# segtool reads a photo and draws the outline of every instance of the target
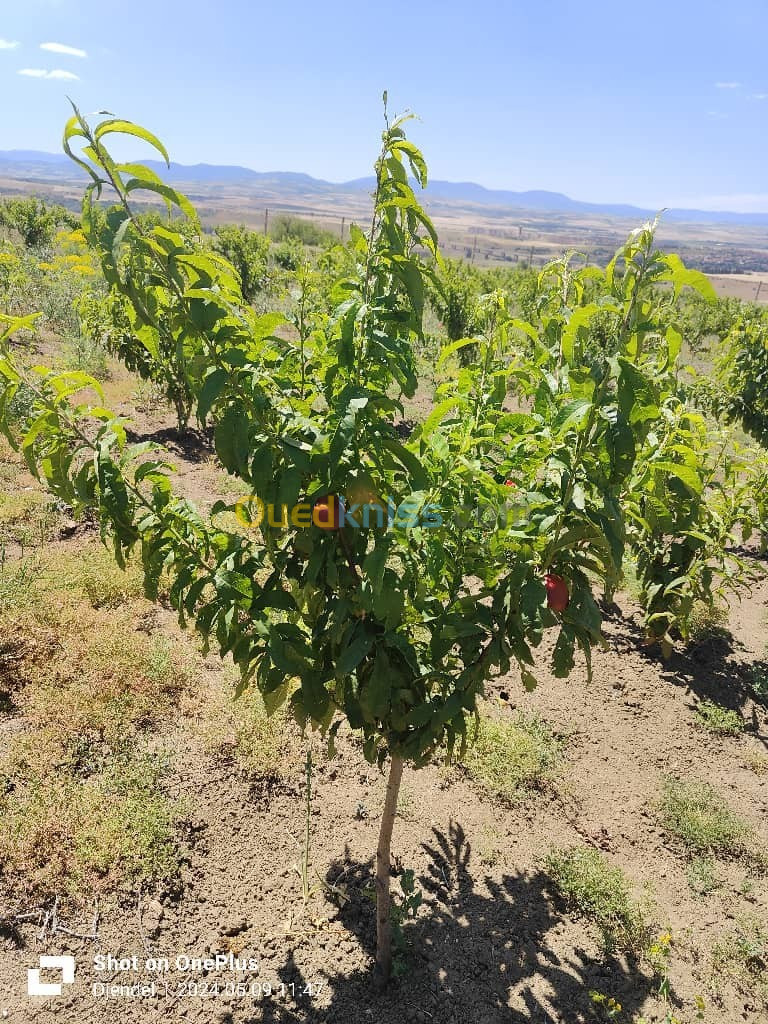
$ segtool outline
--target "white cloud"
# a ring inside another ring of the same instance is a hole
[[[741,83],[734,81],[724,81],[720,82],[716,82],[715,87],[719,89],[725,89],[730,90],[737,89],[741,87]]]
[[[87,52],[82,49],[55,42],[40,43],[40,49],[55,53],[81,58],[87,58]]]
[[[750,99],[761,101],[768,100],[768,93],[755,93],[750,95]]]
[[[60,69],[48,70],[37,68],[20,69],[17,74],[28,77],[44,79],[73,80],[79,80],[79,76],[71,72]]]
[[[18,41],[11,41],[0,38],[0,50],[9,50],[17,48],[19,45]]]

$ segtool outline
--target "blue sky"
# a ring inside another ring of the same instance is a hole
[[[433,178],[475,181],[493,188],[558,190],[584,200],[768,211],[768,0],[647,0],[634,4],[602,0],[477,0],[473,2],[294,0],[266,3],[261,0],[133,0],[129,5],[80,0],[4,0],[0,5],[0,149],[59,149],[69,93],[85,112],[105,108],[155,130],[178,162],[238,163],[260,170],[295,170],[338,181],[368,174],[377,149],[382,88],[388,88],[392,108],[410,107],[421,116],[411,135],[424,148]]]

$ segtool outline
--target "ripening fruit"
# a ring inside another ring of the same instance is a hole
[[[564,579],[559,575],[552,573],[547,573],[545,579],[545,585],[548,607],[552,610],[559,613],[564,611],[568,606],[570,599],[568,587]]]
[[[508,479],[503,483],[507,487],[516,488],[517,486],[516,482],[512,480]]]
[[[329,495],[315,503],[312,512],[313,523],[320,528],[326,530],[336,530],[340,528],[341,513],[340,512],[340,499],[334,495]]]

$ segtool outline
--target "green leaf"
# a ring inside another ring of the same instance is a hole
[[[614,483],[624,480],[630,473],[634,464],[636,456],[636,450],[634,433],[624,418],[620,417],[613,423],[609,423],[606,433],[606,444],[612,466],[612,479]]]
[[[474,337],[466,337],[453,342],[441,350],[439,357],[435,368],[439,368],[446,359],[459,350],[471,344],[477,344],[478,339]]]
[[[231,473],[247,478],[248,461],[250,453],[248,420],[239,407],[229,406],[215,426],[214,438],[216,450],[224,468]]]
[[[571,630],[563,625],[554,648],[552,658],[553,674],[558,678],[568,677],[574,666],[574,654],[575,638]]]
[[[701,495],[703,487],[703,483],[698,473],[692,467],[667,461],[659,461],[652,464],[654,471],[671,475],[681,480],[686,487],[696,495]]]
[[[210,409],[220,394],[229,379],[230,375],[226,369],[219,367],[208,374],[205,378],[198,399],[197,416],[200,423],[205,424]]]
[[[170,166],[169,156],[162,142],[154,135],[146,129],[132,122],[116,118],[100,123],[95,130],[94,138],[98,141],[107,134],[116,133],[133,136],[147,142],[160,153],[168,166]]]
[[[668,254],[663,258],[669,269],[669,273],[664,275],[659,279],[672,281],[675,298],[678,297],[683,288],[688,287],[698,292],[709,302],[715,302],[717,297],[714,287],[704,273],[686,267],[680,257],[675,254]]]
[[[575,342],[580,333],[585,332],[593,316],[604,307],[592,303],[585,306],[577,308],[572,314],[562,334],[561,345],[561,350],[563,358],[568,365],[574,365]]]
[[[437,405],[435,407],[422,425],[420,436],[425,439],[429,437],[444,418],[447,412],[454,408],[462,408],[468,405],[467,400],[460,396],[455,396],[444,400]]]
[[[421,322],[424,304],[424,283],[420,268],[414,260],[402,257],[395,257],[392,264],[392,268],[403,283],[407,292],[417,320]]]
[[[186,196],[166,184],[149,179],[131,178],[124,184],[127,194],[140,189],[155,193],[161,196],[169,207],[173,204],[180,208],[185,215],[192,221],[197,221],[196,211]]]
[[[392,144],[392,150],[396,152],[401,152],[405,153],[409,160],[413,172],[422,188],[427,188],[427,166],[421,151],[412,143],[406,139],[402,139]]]
[[[391,537],[387,535],[380,539],[377,537],[376,545],[366,556],[363,563],[363,571],[373,583],[373,594],[379,593],[383,585],[384,571],[391,547]]]
[[[355,632],[351,641],[348,646],[344,648],[336,663],[336,675],[342,677],[347,676],[353,672],[368,653],[373,645],[375,636],[363,628],[358,628]]]
[[[382,449],[389,452],[407,471],[410,475],[411,491],[429,490],[430,480],[427,471],[415,454],[394,438],[381,438],[379,444]]]
[[[361,688],[359,699],[363,713],[368,721],[384,718],[389,710],[390,701],[393,678],[393,669],[389,658],[384,648],[380,647],[377,651],[371,672]]]
[[[592,405],[588,399],[580,398],[569,402],[560,408],[552,423],[552,429],[554,434],[563,434],[570,428],[579,429],[583,424]]]

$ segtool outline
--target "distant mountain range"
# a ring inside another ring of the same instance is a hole
[[[170,182],[202,186],[228,185],[251,190],[265,189],[295,196],[358,194],[372,189],[374,182],[372,176],[341,183],[331,183],[298,172],[258,172],[245,167],[207,164],[185,165],[172,163],[170,169],[160,162],[147,160],[146,164]],[[637,220],[657,213],[627,204],[604,204],[579,201],[560,193],[540,190],[524,191],[492,190],[475,183],[430,180],[426,193],[430,200],[539,212],[597,215]],[[43,183],[80,181],[80,174],[75,165],[63,154],[53,154],[40,151],[11,150],[0,152],[0,177]],[[742,224],[768,227],[768,213],[744,213],[687,209],[669,209],[664,216],[667,220],[694,223]]]

